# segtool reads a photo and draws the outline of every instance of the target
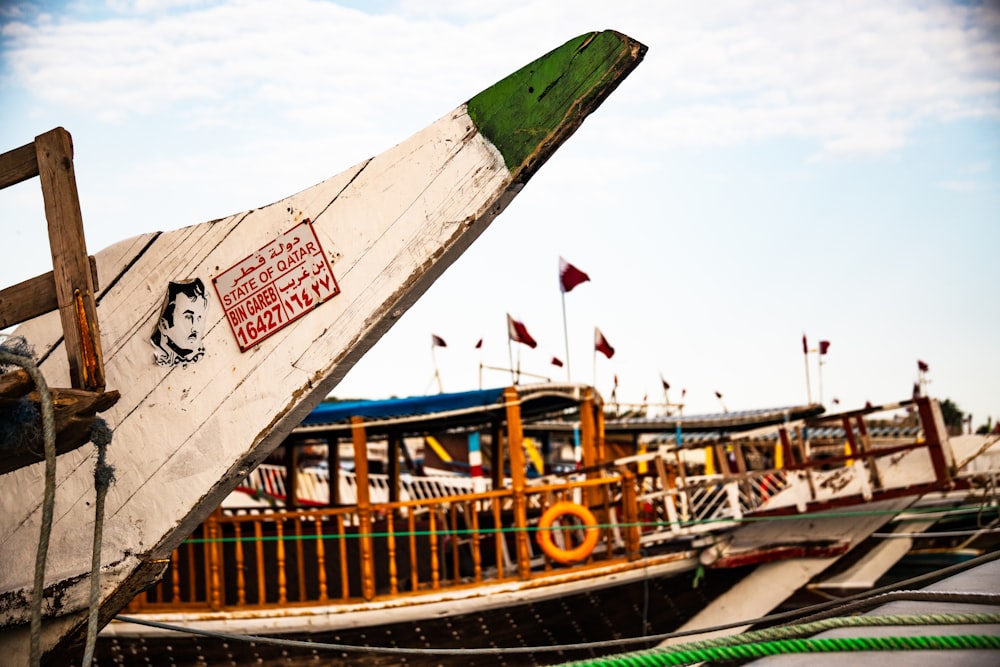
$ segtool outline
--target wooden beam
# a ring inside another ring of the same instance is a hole
[[[37,136],[34,143],[48,226],[58,307],[62,323],[72,385],[76,388],[98,391],[105,387],[103,358],[94,297],[94,287],[86,251],[81,210],[77,190],[73,165],[73,150],[71,136],[62,127]]]
[[[54,411],[54,421],[57,455],[76,449],[90,441],[92,428],[98,412],[103,412],[116,403],[120,396],[117,391],[103,392],[93,392],[75,389],[51,389]],[[43,432],[37,420],[34,424],[24,424],[25,428],[33,429],[34,433],[27,436],[5,449],[0,457],[0,475],[44,460]],[[36,390],[22,395],[37,406],[40,400]],[[0,404],[10,404],[22,399],[11,395],[5,395],[0,398]],[[17,375],[16,371],[5,375]]]
[[[0,190],[37,176],[39,173],[34,144],[32,143],[0,154]]]
[[[0,290],[0,329],[12,326],[57,309],[58,305],[54,273],[51,271]],[[99,289],[95,257],[88,256],[92,282],[95,292]]]

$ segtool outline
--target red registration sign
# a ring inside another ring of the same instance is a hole
[[[310,222],[306,220],[213,279],[213,283],[231,328],[241,351],[245,351],[340,292],[331,268]]]

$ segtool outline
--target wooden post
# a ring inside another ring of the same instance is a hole
[[[61,127],[35,137],[35,149],[48,227],[58,308],[63,328],[72,387],[93,391],[103,391],[105,387],[103,360],[94,294],[94,286],[84,237],[82,216],[75,179],[72,141],[68,132]]]
[[[940,484],[950,487],[952,483],[951,475],[949,470],[950,464],[941,434],[946,432],[939,407],[929,397],[923,396],[917,399],[918,413],[924,433],[925,441],[935,473],[936,481]]]
[[[842,426],[845,432],[845,435],[848,447],[848,452],[851,460],[845,462],[845,465],[853,465],[853,460],[859,458],[860,454],[860,449],[849,417],[844,417],[842,420]]]
[[[862,415],[857,415],[856,421],[860,438],[860,442],[861,452],[864,457],[864,462],[870,474],[870,484],[875,489],[881,489],[881,479],[878,470],[876,461],[872,453],[871,437],[868,431]]]
[[[291,510],[297,508],[298,486],[298,447],[295,439],[289,438],[285,443],[285,455],[284,459],[285,465],[285,506],[286,510]]]
[[[634,561],[640,559],[640,532],[636,486],[636,476],[623,466],[621,470],[623,522],[625,526],[625,534],[626,556],[629,561]]]
[[[504,400],[506,407],[508,453],[510,461],[514,507],[515,539],[517,554],[518,575],[524,581],[530,577],[530,548],[527,531],[527,508],[525,494],[525,460],[523,448],[523,432],[520,409],[520,400],[516,387],[507,387],[504,391]]]
[[[371,531],[371,515],[367,450],[367,441],[363,418],[359,416],[351,417],[355,466],[360,558],[362,585],[362,595],[365,600],[373,599],[375,592],[375,581],[372,544],[370,535]]]
[[[787,429],[785,427],[781,427],[778,432],[780,441],[780,451],[782,455],[782,461],[783,465],[779,466],[776,464],[776,468],[780,469],[788,465],[794,466],[796,462],[793,452],[792,445]]]
[[[392,504],[398,502],[400,497],[400,441],[401,437],[398,432],[393,431],[388,434],[388,464],[389,500]],[[393,516],[395,515],[395,511],[393,511]]]

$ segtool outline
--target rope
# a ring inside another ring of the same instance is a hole
[[[313,651],[328,651],[372,653],[390,655],[494,655],[498,654],[559,652],[593,649],[594,643],[562,645],[495,647],[436,648],[365,646],[286,639],[257,635],[242,635],[205,630],[118,615],[117,620],[149,627],[228,641],[273,645],[292,648],[307,648]],[[1000,613],[957,613],[953,614],[908,615],[878,617],[851,617],[802,626],[746,633],[743,637],[754,637],[754,641],[767,636],[791,638],[827,629],[845,627],[903,625],[963,625],[1000,623]],[[748,640],[735,636],[659,649],[658,653],[725,648]],[[652,654],[651,650],[606,659],[627,658],[636,655]],[[606,664],[585,662],[572,664]],[[682,663],[661,663],[666,664],[686,664]]]
[[[688,664],[685,662],[674,662],[675,658],[687,660],[693,654],[734,647],[739,650],[746,645],[797,640],[803,637],[834,629],[867,627],[952,625],[991,624],[1000,622],[1000,613],[956,613],[945,614],[922,614],[842,617],[795,625],[754,631],[707,640],[690,642],[668,647],[663,647],[605,658],[609,660],[652,657],[657,660],[671,655],[667,662],[651,662],[647,664]],[[570,665],[606,664],[605,663],[581,661]]]
[[[31,602],[30,643],[30,663],[33,667],[40,664],[41,656],[41,623],[45,570],[54,510],[56,467],[56,452],[53,402],[47,384],[37,365],[29,354],[16,352],[6,345],[0,346],[0,363],[21,366],[32,379],[39,394],[42,416],[45,457],[45,481],[39,542],[36,554],[34,582]]]
[[[1000,635],[952,635],[948,636],[902,636],[800,639],[745,644],[707,649],[661,653],[643,653],[570,663],[578,666],[623,667],[650,667],[664,665],[685,665],[709,661],[755,658],[784,654],[877,651],[1000,649]]]
[[[114,467],[106,462],[106,450],[112,439],[112,431],[103,419],[97,418],[92,426],[91,433],[91,440],[98,448],[98,458],[95,468],[95,488],[96,492],[95,511],[95,520],[90,581],[88,628],[84,655],[82,663],[83,667],[91,667],[99,626],[98,621],[100,605],[99,595],[100,591],[99,582],[102,545],[104,506],[108,489],[114,481]]]

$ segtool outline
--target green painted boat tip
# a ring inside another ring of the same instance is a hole
[[[469,100],[467,108],[480,133],[499,150],[515,180],[525,182],[610,94],[641,61],[647,50],[646,46],[621,33],[610,30],[585,34],[575,38],[522,68]]]

